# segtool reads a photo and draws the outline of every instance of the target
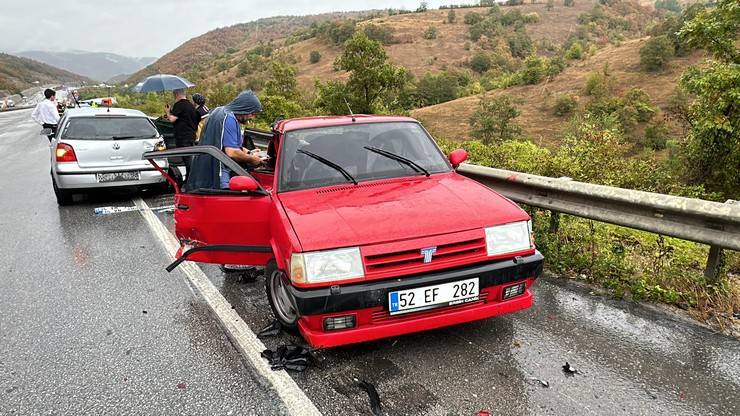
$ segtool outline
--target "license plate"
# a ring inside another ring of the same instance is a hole
[[[112,182],[129,181],[140,180],[140,171],[131,171],[129,172],[120,172],[104,173],[100,173],[96,174],[97,182],[102,183]]]
[[[445,306],[449,306],[476,301],[479,299],[479,280],[477,277],[466,280],[406,290],[389,292],[389,311],[391,315],[413,312]]]

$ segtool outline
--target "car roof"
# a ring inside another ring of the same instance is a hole
[[[411,122],[418,123],[418,121],[410,117],[398,116],[388,116],[366,115],[359,114],[352,116],[323,116],[298,118],[280,121],[275,128],[277,131],[284,132],[303,129],[353,124],[360,124],[386,122]]]
[[[112,107],[110,109],[107,107],[99,107],[95,108],[91,107],[79,107],[77,108],[73,108],[67,109],[65,113],[68,118],[86,117],[105,116],[110,116],[141,117],[148,117],[144,113],[138,110],[122,108]]]

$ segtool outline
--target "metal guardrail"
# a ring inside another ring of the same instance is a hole
[[[710,251],[705,274],[709,279],[717,276],[722,248],[740,251],[740,203],[733,201],[721,203],[573,181],[568,178],[552,178],[468,164],[462,164],[457,172],[491,188],[516,202],[553,211],[555,213],[564,213],[594,220],[710,245]],[[557,228],[557,222],[550,225]]]
[[[722,203],[579,182],[566,178],[552,178],[468,164],[463,164],[456,171],[489,187],[515,202],[553,211],[551,229],[557,229],[559,212],[594,220],[710,245],[710,249],[705,274],[710,279],[716,278],[723,248],[740,251],[740,202],[730,201]],[[247,129],[258,147],[266,147],[272,133],[254,129]]]

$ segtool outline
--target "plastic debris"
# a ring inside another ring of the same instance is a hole
[[[100,207],[94,208],[94,215],[99,216],[108,215],[118,213],[137,211],[140,209],[135,206],[120,206],[118,207],[108,206],[106,207]],[[155,207],[148,209],[152,211],[159,212],[174,211],[174,205],[167,205],[165,206]]]
[[[258,338],[269,337],[277,336],[282,330],[282,326],[278,320],[274,320],[269,324],[261,329],[257,335]]]
[[[181,390],[185,390],[187,388],[187,384],[185,383],[178,383],[177,385],[177,389]]]
[[[580,373],[580,371],[576,369],[567,362],[562,367],[564,373],[567,375],[581,374]]]
[[[545,388],[549,388],[550,386],[548,381],[543,380],[533,377],[531,377],[527,380],[538,383],[541,386]]]
[[[358,387],[365,391],[369,397],[371,409],[374,416],[380,416],[383,414],[379,395],[374,385],[364,380],[357,383]]]
[[[265,349],[260,356],[268,360],[272,370],[281,370],[283,369],[296,372],[303,372],[308,367],[309,359],[309,350],[304,347],[296,345],[281,345],[275,350]]]
[[[476,416],[492,416],[492,413],[490,411],[486,410],[481,410],[476,413]]]

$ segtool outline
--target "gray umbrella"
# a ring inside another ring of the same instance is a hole
[[[142,83],[140,83],[133,89],[137,92],[157,92],[170,91],[178,89],[185,89],[196,85],[183,78],[175,75],[165,74],[158,74],[147,77]]]

